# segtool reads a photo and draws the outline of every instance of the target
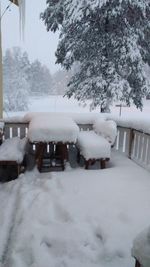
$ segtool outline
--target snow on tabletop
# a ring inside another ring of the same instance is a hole
[[[111,148],[111,146],[109,142],[103,137],[98,135],[93,131],[81,131],[78,136],[77,142],[77,146],[79,147],[81,155],[84,156],[85,159],[95,159],[106,158],[110,158]]]
[[[136,258],[140,263],[142,266],[143,267],[150,267],[150,227],[140,233],[135,239],[133,243],[132,252],[132,256]]]
[[[13,138],[5,140],[0,147],[0,160],[9,161],[16,161],[17,163],[21,163],[23,160],[25,149],[27,141],[27,138],[20,139],[19,137],[13,137]]]
[[[130,267],[135,265],[135,261],[131,254],[131,248],[134,239],[140,231],[148,226],[150,219],[150,180],[148,172],[130,160],[117,153],[113,153],[111,163],[108,162],[108,168],[88,171],[80,168],[69,168],[63,172],[39,173],[36,169],[21,175],[17,180],[0,185],[0,265],[10,267],[99,267]]]
[[[96,119],[93,125],[93,128],[94,130],[97,134],[102,136],[108,140],[111,144],[112,145],[114,144],[117,134],[117,127],[116,122],[111,120],[107,120],[107,121],[103,119]]]
[[[40,141],[45,142],[63,142],[63,143],[67,142],[71,142],[75,143],[76,141],[79,130],[79,128],[75,122],[69,117],[61,114],[44,114],[44,113],[37,116],[34,116],[30,122],[29,126],[28,137],[31,142],[36,142]]]

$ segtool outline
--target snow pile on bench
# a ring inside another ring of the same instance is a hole
[[[135,239],[133,245],[132,252],[132,256],[136,258],[140,263],[143,267],[150,267],[150,226],[149,228],[141,232]]]
[[[5,140],[0,147],[0,161],[14,161],[18,163],[21,163],[23,160],[25,152],[26,142],[27,144],[27,139],[25,138],[21,139],[18,137],[13,137],[13,138]]]
[[[28,137],[31,142],[60,142],[67,143],[65,142],[75,143],[78,135],[79,129],[77,125],[71,118],[64,115],[58,114],[41,114],[41,115],[33,117],[29,125]]]
[[[97,119],[96,119],[93,125],[93,128],[96,133],[101,136],[102,136],[108,140],[111,144],[112,145],[114,144],[117,134],[117,126],[115,122],[111,120],[107,120],[107,121],[101,118]]]
[[[81,131],[78,136],[78,140],[77,145],[79,147],[80,151],[80,153],[86,160],[91,159],[97,159],[106,158],[110,158],[111,148],[111,146],[109,142],[103,137],[98,135],[93,131]]]

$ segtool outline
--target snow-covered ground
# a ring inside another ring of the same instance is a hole
[[[134,260],[131,256],[131,249],[133,240],[137,234],[145,228],[149,226],[150,218],[150,178],[148,172],[134,163],[130,160],[114,153],[108,169],[102,170],[85,170],[79,167],[72,169],[68,166],[65,172],[56,172],[41,174],[36,170],[21,175],[19,179],[5,184],[0,184],[0,266],[3,267],[99,267],[134,267]]]
[[[150,218],[150,183],[149,172],[140,167],[130,160],[118,154],[114,153],[107,169],[103,170],[85,170],[79,167],[71,169],[69,166],[64,172],[54,172],[40,174],[35,168],[33,171],[20,175],[19,179],[4,184],[0,184],[0,267],[108,267],[134,267],[134,260],[131,256],[131,250],[134,238],[144,229],[149,226]],[[83,107],[79,106],[77,101],[68,99],[61,96],[51,96],[47,97],[33,97],[30,100],[29,112],[41,111],[50,112],[64,112],[83,113],[89,112],[89,106]],[[150,101],[144,101],[143,113],[132,107],[130,108],[122,107],[122,117],[135,118],[135,121],[141,119],[146,126],[150,121]],[[28,112],[7,113],[5,117],[17,116],[23,115]],[[112,115],[119,115],[119,107],[112,107]],[[94,113],[99,113],[99,109],[95,109]],[[87,118],[91,119],[89,113]]]
[[[28,112],[42,112],[40,111],[47,112],[68,112],[81,113],[85,113],[90,112],[89,109],[89,105],[84,106],[74,99],[69,99],[65,97],[56,95],[57,96],[47,96],[31,97],[30,100],[29,108],[30,109],[25,112],[12,112],[4,113],[4,117],[9,117],[18,115],[23,115]],[[144,100],[144,102],[143,111],[138,110],[134,107],[122,107],[122,116],[133,116],[145,117],[149,117],[150,111],[150,100]],[[119,115],[120,111],[120,108],[114,105],[111,109],[111,113],[114,115]],[[91,112],[97,113],[98,112],[99,114],[99,108],[98,108]]]

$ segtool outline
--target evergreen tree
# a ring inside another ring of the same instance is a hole
[[[50,73],[47,67],[42,65],[38,60],[36,60],[31,64],[30,71],[30,82],[31,92],[33,95],[37,95],[50,94],[51,90],[52,82],[52,78]]]
[[[105,110],[108,100],[113,99],[118,99],[127,103],[127,105],[134,103],[137,108],[142,108],[142,99],[147,93],[149,89],[148,80],[145,73],[145,64],[150,65],[150,0],[100,0],[85,0],[81,1],[77,0],[59,0],[55,1],[51,0],[47,0],[47,8],[41,15],[48,30],[55,31],[60,29],[60,40],[56,52],[57,62],[67,69],[70,69],[74,62],[78,62],[80,67],[78,71],[73,75],[69,84],[68,97],[74,95],[77,99],[82,101],[91,100],[91,109],[99,105]]]
[[[71,75],[71,71],[62,70],[58,70],[55,74],[54,72],[53,79],[53,94],[60,95],[64,95],[66,93],[67,89],[67,85],[70,80]]]
[[[4,109],[7,111],[23,111],[28,109],[28,105],[29,87],[28,79],[26,71],[26,69],[24,66],[22,59],[22,54],[20,48],[16,47],[11,50],[7,50],[3,59],[3,73],[4,93]]]

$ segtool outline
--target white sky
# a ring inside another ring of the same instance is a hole
[[[26,0],[26,16],[25,35],[25,39],[24,43],[20,40],[19,23],[19,12],[18,7],[13,4],[11,5],[10,12],[8,9],[2,19],[2,40],[3,54],[6,49],[15,46],[19,46],[23,47],[23,50],[27,51],[28,54],[31,61],[38,59],[44,64],[49,67],[51,73],[53,73],[61,67],[55,64],[55,51],[57,46],[58,40],[58,34],[56,33],[54,34],[46,31],[46,28],[43,22],[39,18],[40,13],[45,9],[46,5],[46,0]],[[1,0],[1,14],[10,2],[7,0]]]

